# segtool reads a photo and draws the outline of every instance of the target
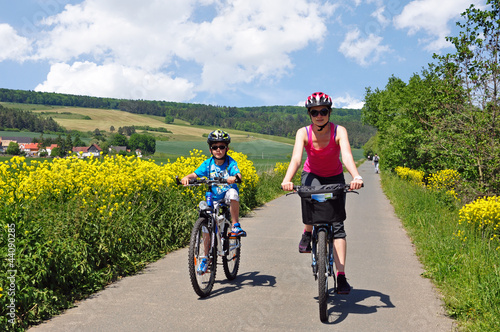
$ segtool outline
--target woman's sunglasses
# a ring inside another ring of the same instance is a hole
[[[319,115],[317,114],[322,114],[320,115],[324,116],[328,115],[329,111],[329,109],[325,108],[321,109],[320,111],[316,110],[310,110],[309,112],[312,117],[315,117]]]
[[[212,145],[210,148],[215,151],[216,150],[225,150],[226,148],[226,146],[224,145]]]

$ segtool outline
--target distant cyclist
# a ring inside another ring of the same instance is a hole
[[[379,173],[379,157],[376,153],[373,158],[373,164],[375,169],[375,173]]]
[[[304,148],[307,154],[301,178],[302,185],[311,186],[330,184],[345,184],[342,164],[340,160],[340,152],[342,156],[342,161],[353,178],[350,189],[355,190],[361,188],[363,183],[362,178],[359,174],[353,158],[346,128],[329,122],[332,109],[332,100],[326,93],[316,92],[307,98],[305,105],[312,124],[299,129],[296,134],[294,149],[287,172],[282,182],[282,189],[290,191],[294,190],[292,179],[301,165]],[[334,253],[336,266],[339,294],[349,294],[350,288],[345,276],[346,246],[346,235],[343,222],[334,223]],[[299,252],[304,253],[311,252],[311,237],[312,225],[305,225],[301,240],[299,244]]]

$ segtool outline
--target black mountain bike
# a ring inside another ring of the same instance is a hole
[[[217,265],[217,256],[221,256],[223,268],[225,275],[228,280],[232,280],[236,278],[240,263],[241,245],[241,237],[235,237],[231,236],[232,223],[229,206],[222,202],[207,202],[207,200],[201,200],[198,206],[199,212],[199,216],[193,227],[191,234],[188,256],[188,268],[192,286],[195,292],[202,298],[209,295],[213,287],[215,280]],[[189,186],[194,186],[207,185],[209,189],[211,185],[227,184],[226,179],[218,178],[211,180],[203,178],[189,181]],[[208,267],[206,272],[200,273],[199,268],[203,258],[207,260]],[[180,184],[178,177],[176,182]]]
[[[307,223],[313,225],[311,246],[312,266],[313,274],[318,283],[318,296],[320,320],[323,322],[328,321],[328,316],[327,305],[329,294],[328,277],[333,277],[333,289],[336,293],[337,287],[334,266],[334,249],[333,245],[334,233],[332,222],[338,221],[342,221],[346,218],[344,205],[345,193],[358,193],[350,190],[350,184],[329,184],[331,185],[311,186],[294,186],[295,191],[287,194],[299,194],[302,201],[302,209],[303,213],[306,217]]]

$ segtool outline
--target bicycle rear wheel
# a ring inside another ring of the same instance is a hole
[[[213,230],[209,228],[208,221],[206,218],[199,218],[194,225],[192,230],[188,255],[188,265],[191,283],[195,292],[201,297],[205,297],[209,295],[213,287],[215,281],[217,256],[214,248],[210,248],[211,242],[211,238]],[[199,273],[198,269],[203,258],[207,258],[208,267],[205,273]]]
[[[317,257],[318,275],[318,294],[319,310],[320,320],[323,322],[328,321],[327,303],[328,295],[328,267],[327,244],[327,235],[326,230],[323,229],[318,231]]]
[[[240,262],[241,244],[241,237],[230,237],[231,230],[231,226],[226,226],[226,230],[224,236],[225,240],[223,249],[225,253],[222,259],[224,272],[228,280],[232,280],[236,278],[238,271]]]

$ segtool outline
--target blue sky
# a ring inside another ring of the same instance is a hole
[[[44,91],[106,97],[184,102],[239,107],[249,106],[302,105],[307,96],[316,91],[323,91],[332,97],[335,107],[362,108],[366,87],[384,88],[391,74],[406,81],[415,73],[419,73],[431,62],[433,53],[444,54],[454,52],[453,47],[445,41],[445,37],[459,34],[455,24],[462,12],[472,4],[484,6],[485,0],[256,0],[167,0],[163,1],[135,0],[34,0],[12,1],[2,0],[0,15],[0,88]]]

